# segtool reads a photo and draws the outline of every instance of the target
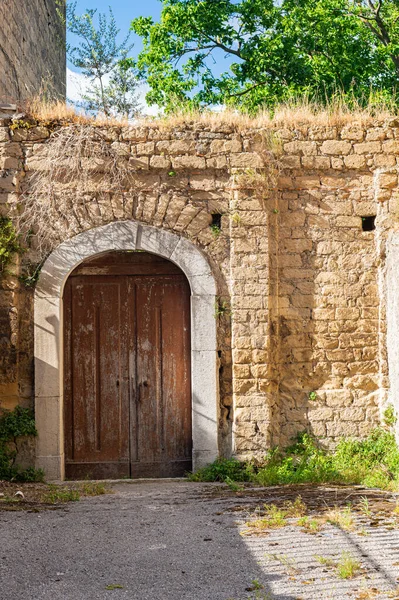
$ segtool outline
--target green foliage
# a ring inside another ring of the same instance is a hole
[[[300,434],[294,444],[284,450],[276,448],[268,453],[262,465],[257,467],[249,463],[240,462],[235,459],[220,459],[190,476],[191,481],[225,481],[227,477],[234,481],[252,481],[265,486],[286,484],[317,483],[358,484],[370,487],[396,490],[399,486],[399,450],[393,434],[382,429],[375,429],[365,440],[358,440],[342,437],[334,452],[329,452],[319,447],[315,439],[307,433]]]
[[[257,481],[264,485],[273,485],[289,483],[301,483],[310,482],[314,483],[331,482],[349,484],[360,484],[370,487],[393,488],[399,484],[399,451],[393,434],[381,429],[375,429],[365,440],[355,440],[351,438],[342,438],[339,443],[334,453],[329,453],[318,446],[314,438],[307,433],[299,435],[296,443],[284,452],[277,450],[272,452],[265,465],[258,473],[256,477]]]
[[[122,585],[118,584],[110,584],[106,586],[105,589],[108,590],[124,589],[124,587]]]
[[[355,577],[361,570],[361,565],[359,561],[352,556],[350,552],[343,551],[339,560],[336,566],[337,572],[337,576],[342,579],[349,579]]]
[[[210,227],[211,231],[215,238],[218,238],[221,232],[221,228],[216,224],[211,224]]]
[[[231,308],[228,302],[220,298],[219,297],[215,303],[215,312],[214,314],[215,318],[226,316],[226,317],[230,317],[232,313]]]
[[[248,464],[241,462],[234,458],[227,459],[225,458],[218,458],[215,462],[200,469],[194,473],[188,475],[189,481],[215,482],[236,481],[250,481],[252,474],[252,467]]]
[[[389,427],[393,427],[397,422],[397,418],[395,410],[393,405],[389,404],[385,410],[383,414],[383,417],[385,425]]]
[[[24,286],[28,288],[34,288],[38,280],[40,272],[43,262],[38,263],[40,264],[34,264],[28,261],[23,267],[23,271],[19,278],[19,279]]]
[[[11,261],[14,254],[22,251],[20,244],[18,235],[15,230],[11,220],[5,217],[0,217],[0,275],[5,272],[7,267]]]
[[[323,100],[342,93],[354,98],[368,101],[372,89],[381,98],[392,98],[399,73],[399,6],[397,0],[383,0],[376,2],[364,0],[229,0],[161,0],[163,5],[160,21],[155,23],[151,17],[140,17],[133,20],[131,29],[143,39],[143,50],[137,59],[137,67],[150,86],[147,101],[173,112],[178,106],[195,108],[201,106],[220,104],[236,106],[243,110],[254,111],[261,106],[273,107],[276,103],[304,94],[313,99]],[[222,74],[213,66],[218,64],[216,59],[224,56],[228,67]]]
[[[81,94],[82,101],[79,105],[89,111],[103,113],[107,116],[118,115],[129,117],[136,116],[139,109],[136,95],[138,80],[132,62],[127,56],[133,45],[129,43],[129,34],[119,45],[117,41],[118,31],[111,7],[108,16],[104,13],[98,13],[98,26],[96,22],[97,9],[87,9],[83,15],[77,15],[76,10],[77,2],[67,3],[66,12],[66,22],[68,30],[80,39],[78,46],[67,45],[68,56],[74,66],[80,69],[90,83],[88,92]],[[103,77],[111,73],[109,85],[105,85]]]
[[[10,448],[11,443],[17,444],[18,437],[37,436],[37,432],[33,412],[29,409],[23,408],[18,406],[12,411],[4,410],[0,417],[0,480],[27,481],[42,481],[44,476],[43,471],[30,467],[24,470],[20,469],[15,463],[16,455],[16,451]]]
[[[47,493],[43,497],[43,502],[51,504],[55,504],[62,503],[80,501],[80,494],[78,490],[64,487],[57,486],[53,484],[49,484]]]

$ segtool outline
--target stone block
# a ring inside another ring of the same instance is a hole
[[[358,125],[349,125],[342,128],[340,134],[341,139],[345,140],[356,141],[363,141],[365,133],[363,128]]]
[[[311,156],[317,154],[317,146],[316,142],[302,141],[292,141],[284,144],[284,150],[287,154],[305,156]]]
[[[346,141],[330,140],[325,140],[321,146],[321,153],[329,155],[348,155],[352,148],[352,144]]]
[[[192,350],[197,351],[216,351],[216,327],[215,304],[216,299],[214,295],[191,295],[192,344]]]
[[[374,142],[366,142],[358,144],[354,144],[354,152],[357,154],[376,154],[381,152],[381,142],[377,141],[372,141]]]
[[[360,155],[348,155],[350,156],[345,156],[344,161],[344,163],[347,168],[354,169],[362,169],[366,167],[366,160],[364,156]]]
[[[229,155],[230,160],[230,164],[232,168],[260,168],[264,167],[264,162],[260,155],[256,153],[246,152],[248,153],[233,153]]]
[[[170,158],[166,156],[160,155],[152,155],[150,159],[150,166],[151,168],[160,169],[170,169],[172,164]]]
[[[172,140],[170,141],[161,141],[157,142],[156,147],[156,151],[161,154],[175,156],[194,153],[195,151],[195,141],[191,140]]]
[[[172,158],[172,167],[175,169],[205,169],[206,165],[205,158],[194,156],[186,155],[181,156],[176,156]]]
[[[61,350],[60,343],[60,297],[44,297],[35,303],[34,323],[35,341],[35,394],[36,398],[40,398],[59,397],[61,393],[60,388],[60,354]]]
[[[35,405],[35,419],[38,430],[40,433],[36,443],[37,456],[48,456],[50,457],[57,456],[63,453],[63,434],[62,430],[63,414],[62,399],[59,395],[54,397],[44,397],[36,398]]]
[[[8,128],[2,127],[0,127],[0,143],[5,142],[10,140],[10,137]]]

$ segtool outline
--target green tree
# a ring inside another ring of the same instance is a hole
[[[398,76],[399,52],[398,38],[399,0],[233,0],[162,0],[163,6],[160,22],[154,22],[151,18],[141,17],[132,21],[132,29],[143,38],[143,47],[137,62],[141,75],[147,79],[151,89],[147,96],[148,103],[156,103],[170,111],[179,101],[193,106],[225,104],[254,110],[263,105],[272,106],[277,102],[302,94],[322,100],[338,92],[350,94],[360,98],[368,96],[371,88],[381,90],[392,97]],[[217,56],[229,58],[229,68],[220,75],[214,67]]]
[[[135,94],[139,81],[127,56],[133,45],[129,44],[130,34],[120,43],[116,42],[120,31],[117,27],[111,7],[108,14],[98,13],[98,27],[95,22],[97,9],[87,9],[84,14],[78,15],[76,11],[76,1],[66,5],[66,22],[68,30],[79,38],[78,46],[67,45],[68,57],[74,66],[78,67],[90,83],[88,90],[82,94],[82,101],[80,105],[90,111],[102,112],[107,116],[114,114],[121,114],[125,116],[132,116],[138,112],[138,102]],[[106,75],[110,75],[109,85],[105,83]]]

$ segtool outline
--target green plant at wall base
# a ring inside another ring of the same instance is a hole
[[[399,448],[396,443],[394,433],[381,429],[374,429],[366,439],[341,438],[334,452],[330,452],[322,448],[314,437],[305,432],[298,435],[293,445],[285,449],[275,448],[266,453],[263,463],[256,465],[249,463],[235,461],[235,459],[221,459],[193,474],[190,478],[195,481],[225,481],[226,477],[236,481],[250,481],[265,486],[306,483],[331,483],[352,485],[354,484],[380,488],[394,491],[399,490]]]
[[[37,432],[33,412],[29,409],[23,408],[18,406],[13,411],[3,410],[0,419],[0,480],[25,481],[43,481],[44,475],[43,471],[32,468],[22,469],[15,463],[17,454],[16,450],[11,448],[12,443],[17,448],[18,439],[23,437],[32,436],[37,436]]]
[[[7,267],[11,261],[14,254],[23,251],[19,241],[19,237],[10,219],[4,217],[0,217],[0,275],[5,272]]]
[[[215,481],[224,482],[229,481],[231,486],[231,481],[250,481],[252,476],[252,468],[246,463],[241,462],[234,458],[227,459],[225,458],[220,458],[211,464],[202,468],[195,473],[189,474],[188,477],[190,481],[206,481],[210,482]]]
[[[316,401],[317,399],[317,395],[315,391],[313,391],[309,393],[308,397],[310,401]]]

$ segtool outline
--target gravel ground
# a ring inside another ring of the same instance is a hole
[[[0,512],[0,600],[66,600],[127,598],[136,600],[284,600],[399,599],[399,556],[399,520],[389,518],[390,511],[395,505],[391,497],[371,493],[371,505],[380,503],[380,517],[359,515],[353,532],[327,524],[318,534],[309,535],[293,524],[256,535],[249,535],[245,523],[264,501],[278,503],[301,494],[312,511],[359,498],[366,491],[325,488],[279,488],[233,492],[222,485],[189,483],[185,481],[113,483],[114,493],[60,506],[55,510]],[[345,549],[360,561],[363,571],[353,579],[343,580],[338,578],[334,569],[315,560],[317,555],[337,560]]]

